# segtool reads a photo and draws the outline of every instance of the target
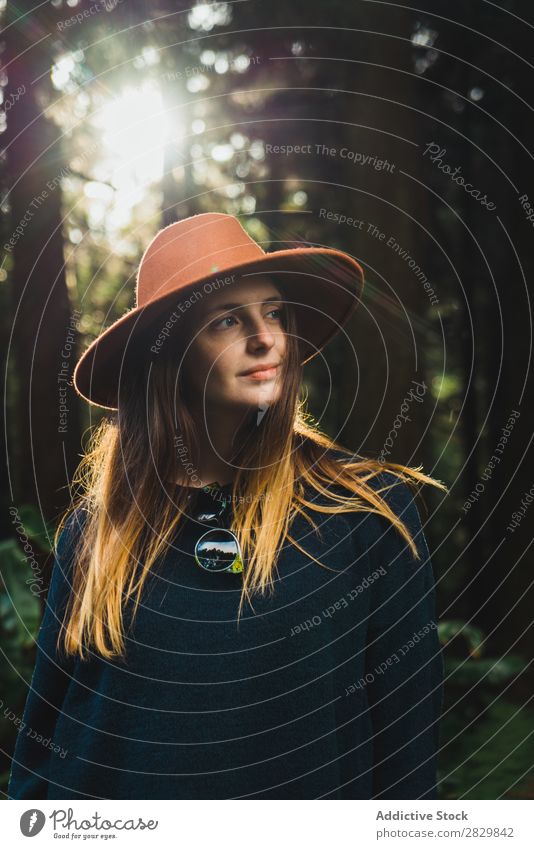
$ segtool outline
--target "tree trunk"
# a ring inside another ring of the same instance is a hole
[[[11,478],[15,486],[15,502],[37,504],[46,518],[53,519],[68,503],[68,485],[78,461],[80,434],[78,403],[71,383],[76,357],[76,314],[71,310],[65,278],[61,218],[61,178],[65,172],[56,127],[43,114],[37,99],[52,61],[46,50],[49,40],[37,47],[32,42],[38,13],[30,11],[34,4],[26,2],[11,6],[9,23],[18,18],[11,30],[8,92],[24,92],[7,114],[6,153],[10,176],[9,198],[11,213],[8,242],[11,261],[12,330],[17,423],[16,442],[8,445]],[[53,26],[44,13],[38,17],[47,31]]]

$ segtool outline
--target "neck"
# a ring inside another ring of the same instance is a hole
[[[233,481],[237,472],[231,460],[237,449],[235,439],[238,432],[249,412],[244,413],[242,409],[232,410],[208,409],[204,410],[193,409],[192,414],[197,427],[196,435],[198,440],[199,452],[199,459],[195,469],[196,478],[193,483],[179,468],[178,476],[183,478],[178,483],[190,486],[203,487],[214,482],[224,485]]]

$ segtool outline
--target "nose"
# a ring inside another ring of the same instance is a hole
[[[271,349],[275,343],[275,334],[264,318],[260,316],[260,317],[251,320],[250,330],[247,339],[247,343],[251,349],[263,348]]]

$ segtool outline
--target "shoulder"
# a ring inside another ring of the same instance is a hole
[[[79,506],[69,512],[62,523],[61,530],[53,552],[54,558],[47,602],[50,606],[57,607],[68,595],[72,582],[72,577],[75,561],[75,555],[78,543],[82,535],[84,526],[89,514],[85,507]]]
[[[368,507],[368,514],[374,518],[368,524],[384,522],[391,524],[387,516],[381,515],[373,508],[372,499],[365,499],[365,489],[369,489],[383,501],[404,522],[408,521],[417,524],[420,518],[416,503],[417,486],[399,475],[378,461],[345,448],[325,449],[324,456],[340,471],[333,473],[330,483],[322,484],[322,488],[338,496],[349,497],[358,497],[353,488],[347,485],[344,473],[344,467],[350,467],[350,476],[360,477],[362,485],[359,514],[366,513],[361,508],[361,499]],[[316,494],[312,485],[308,484],[305,488],[307,494]],[[360,464],[361,470],[357,469]]]
[[[59,535],[56,547],[56,553],[63,551],[77,541],[83,532],[84,527],[89,514],[87,508],[83,506],[78,506],[69,511],[61,522],[61,531]]]
[[[416,494],[415,487],[408,483],[393,472],[386,469],[381,471],[369,481],[369,484],[374,490],[400,518],[413,514],[415,509],[417,513],[416,502]]]
[[[339,474],[333,475],[330,482],[321,486],[327,492],[317,493],[310,483],[305,488],[306,495],[313,504],[328,505],[335,504],[340,497],[349,501],[354,499],[354,509],[348,507],[342,514],[351,527],[358,546],[364,544],[368,546],[379,540],[384,544],[396,537],[399,541],[404,538],[394,525],[398,525],[397,519],[406,526],[412,537],[421,533],[421,519],[416,502],[417,487],[398,475],[393,471],[361,455],[346,450],[332,449],[325,453],[339,468]],[[361,463],[361,475],[355,466],[350,469],[350,477],[361,477],[361,487],[356,490],[348,484],[343,474],[343,465]]]
[[[347,450],[332,449],[328,453],[328,457],[334,461],[340,468],[340,475],[332,480],[331,488],[338,490],[345,495],[354,495],[353,491],[342,480],[342,468],[349,464],[362,463],[362,481],[377,495],[384,500],[390,509],[398,515],[406,515],[410,518],[414,518],[417,511],[415,500],[416,496],[415,487],[386,467],[379,469],[376,473],[369,475],[371,468],[369,458]]]
[[[369,498],[362,492],[359,509],[347,514],[358,546],[373,547],[381,551],[402,549],[407,551],[408,543],[399,529],[399,523],[404,524],[421,555],[427,555],[427,548],[420,513],[417,504],[417,496],[418,488],[387,468],[383,468],[370,477],[367,469],[362,473],[362,481],[376,498]],[[354,496],[353,492],[345,485],[340,483],[338,491],[344,494]]]

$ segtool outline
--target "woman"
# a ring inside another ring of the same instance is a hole
[[[344,324],[361,298],[362,270],[347,254],[320,248],[299,248],[265,254],[232,216],[205,213],[173,224],[157,233],[140,262],[136,306],[95,340],[76,365],[76,390],[91,403],[117,411],[99,426],[76,479],[82,493],[58,530],[55,561],[32,682],[15,751],[9,789],[10,798],[281,798],[434,798],[443,670],[437,632],[432,567],[410,483],[418,481],[446,487],[416,469],[354,455],[311,424],[299,397],[302,367]]]

